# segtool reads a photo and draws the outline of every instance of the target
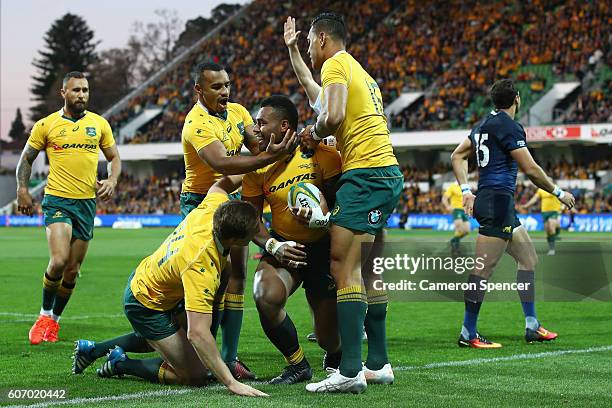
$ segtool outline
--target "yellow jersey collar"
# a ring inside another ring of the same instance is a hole
[[[218,113],[212,113],[200,102],[199,97],[196,104],[197,105],[202,109],[208,114],[215,117],[219,118],[225,121],[227,120],[228,113],[226,108],[226,111],[220,114]]]
[[[86,109],[85,111],[84,109],[83,114],[80,118],[76,119],[66,116],[64,111],[63,107],[62,107],[59,112],[59,113],[61,117],[74,123],[75,123],[79,120],[85,117],[88,112]]]

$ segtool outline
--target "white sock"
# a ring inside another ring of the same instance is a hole
[[[52,317],[54,321],[59,322],[60,318],[62,317],[54,314],[52,314]]]
[[[540,326],[539,322],[538,321],[535,317],[531,316],[527,316],[525,319],[526,325],[526,329],[534,330],[534,331],[538,329]]]
[[[42,307],[39,314],[43,316],[47,316],[51,317],[53,314],[52,310],[44,310]]]

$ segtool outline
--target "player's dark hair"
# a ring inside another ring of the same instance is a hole
[[[213,230],[215,235],[219,240],[234,239],[243,239],[247,237],[251,237],[259,230],[259,218],[256,209],[251,203],[237,200],[231,200],[220,205],[215,212],[213,218]]]
[[[296,131],[298,124],[298,112],[296,107],[294,103],[287,97],[283,95],[273,95],[261,101],[261,107],[272,107],[280,116],[280,120],[287,120],[291,129]]]
[[[495,82],[491,88],[490,95],[494,105],[496,109],[508,109],[514,104],[516,96],[518,95],[518,91],[514,84],[513,80],[509,79],[503,79]]]
[[[311,26],[316,33],[324,32],[334,38],[341,41],[342,43],[346,43],[347,37],[347,33],[344,18],[341,14],[334,12],[322,12],[312,20]]]
[[[203,71],[210,71],[219,72],[225,70],[223,66],[217,63],[209,61],[210,62],[206,62],[198,64],[194,73],[194,83],[200,84],[201,79]]]
[[[63,79],[62,84],[63,88],[65,88],[68,82],[71,78],[83,79],[87,79],[84,73],[83,73],[79,71],[71,71],[66,74]]]

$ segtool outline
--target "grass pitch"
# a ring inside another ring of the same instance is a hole
[[[523,340],[524,324],[520,302],[484,302],[478,330],[505,347],[497,350],[458,349],[456,342],[463,316],[463,304],[450,302],[394,302],[390,304],[387,325],[390,358],[397,376],[393,386],[370,386],[362,395],[307,395],[303,384],[280,387],[257,383],[257,387],[270,394],[268,399],[249,399],[230,396],[225,387],[215,386],[199,389],[151,384],[134,378],[98,379],[95,374],[96,363],[77,377],[70,374],[73,341],[80,338],[103,340],[132,330],[122,311],[122,295],[128,275],[141,258],[155,250],[168,233],[169,229],[148,229],[129,231],[97,229],[74,294],[61,321],[60,342],[53,344],[29,345],[27,334],[40,308],[42,274],[48,261],[44,230],[40,228],[1,228],[0,245],[3,253],[0,270],[0,404],[5,405],[129,407],[207,406],[289,407],[332,406],[441,406],[612,406],[612,303],[596,301],[566,302],[538,302],[538,316],[546,327],[561,334],[555,343],[528,345]],[[250,293],[256,261],[250,260],[244,319],[238,354],[263,381],[275,377],[284,366],[283,358],[268,341],[260,326]],[[303,293],[300,289],[289,301],[287,309],[296,325],[307,357],[314,369],[315,380],[326,376],[321,367],[322,351],[313,343],[307,343],[304,336],[311,331],[310,316]],[[66,399],[51,401],[6,398],[10,389],[66,389]],[[443,247],[451,234],[423,231],[390,231],[389,240],[437,240]],[[563,233],[564,242],[588,240],[601,243],[609,255],[612,249],[612,234]],[[536,232],[533,236],[541,255],[545,246],[544,235]],[[612,265],[606,263],[608,275]]]

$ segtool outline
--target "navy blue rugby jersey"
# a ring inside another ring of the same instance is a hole
[[[479,175],[478,189],[485,188],[508,191],[513,194],[515,190],[518,164],[511,156],[510,151],[520,148],[527,147],[525,131],[523,127],[506,113],[502,111],[492,111],[472,130],[469,137],[476,153]]]

